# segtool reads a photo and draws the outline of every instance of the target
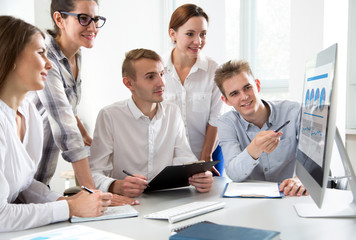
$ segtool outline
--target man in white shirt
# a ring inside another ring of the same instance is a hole
[[[123,83],[132,93],[132,98],[117,102],[102,109],[98,116],[91,149],[90,165],[92,170],[93,178],[97,188],[130,197],[137,197],[147,188],[147,183],[165,167],[169,165],[175,165],[187,162],[198,161],[189,146],[186,136],[184,124],[181,117],[179,109],[175,104],[162,102],[165,85],[163,64],[159,55],[151,50],[141,49],[136,49],[127,53],[122,68]],[[196,174],[189,178],[189,183],[194,186],[200,192],[207,192],[212,188],[213,179],[210,170],[202,173]],[[123,170],[135,174],[131,176],[126,175]]]

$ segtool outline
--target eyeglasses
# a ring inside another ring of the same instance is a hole
[[[106,20],[106,18],[101,16],[95,16],[94,18],[90,16],[87,14],[82,14],[84,13],[79,14],[73,13],[68,12],[60,11],[61,14],[64,14],[73,16],[77,17],[78,21],[82,26],[86,26],[90,25],[92,21],[94,21],[96,28],[100,28],[105,24]]]

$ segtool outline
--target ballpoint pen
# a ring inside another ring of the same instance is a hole
[[[289,124],[290,120],[287,121],[280,127],[276,130],[274,131],[277,132],[278,132],[284,127],[288,124]]]
[[[81,188],[90,193],[95,193],[93,191],[84,186],[81,186]]]
[[[129,176],[134,177],[136,177],[134,175],[130,173],[125,170],[123,170],[123,174],[124,173]],[[148,183],[147,186],[148,187],[149,187]]]

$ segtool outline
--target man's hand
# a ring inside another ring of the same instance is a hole
[[[270,153],[274,151],[277,147],[279,143],[279,137],[284,134],[282,133],[269,130],[270,131],[263,131],[259,132],[249,145],[247,148],[247,150],[251,157],[255,159],[258,159],[263,152]]]
[[[113,182],[109,188],[109,191],[113,193],[119,194],[131,198],[140,196],[142,193],[147,187],[148,182],[146,181],[146,177],[143,176],[138,174],[136,174],[132,177],[133,176],[128,176],[123,180],[117,180]]]
[[[285,179],[280,185],[279,189],[280,193],[282,190],[285,196],[288,196],[286,195],[292,196],[296,195],[299,196],[304,195],[302,194],[309,195],[307,191],[303,185],[302,184],[298,177],[294,177],[294,178]]]
[[[206,172],[196,174],[189,178],[189,184],[195,186],[196,190],[200,192],[209,192],[212,186],[213,182],[213,176],[211,172],[210,171],[206,171]]]

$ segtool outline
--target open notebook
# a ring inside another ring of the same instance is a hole
[[[229,182],[231,183],[227,183],[223,194],[223,197],[242,197],[265,198],[280,198],[284,196],[284,194],[280,192],[279,191],[279,184],[274,182]]]
[[[102,220],[113,219],[122,218],[133,217],[138,216],[138,212],[132,206],[128,205],[123,205],[125,206],[120,206],[110,207],[106,210],[102,216],[94,217],[88,217],[86,218],[73,216],[70,220],[72,223],[75,222],[80,222],[93,221]]]

